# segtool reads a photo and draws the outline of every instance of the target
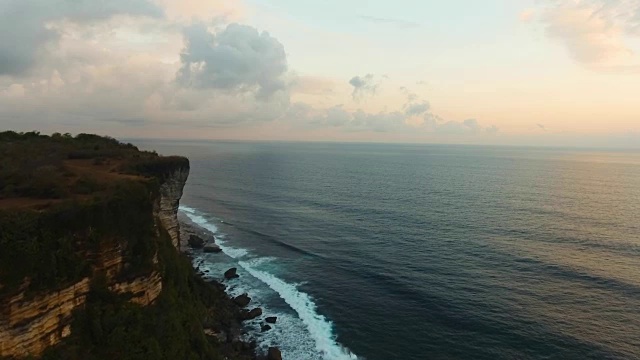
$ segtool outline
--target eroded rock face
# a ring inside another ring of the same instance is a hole
[[[0,308],[0,356],[13,356],[19,358],[31,355],[38,356],[48,347],[56,344],[71,333],[72,314],[75,309],[83,307],[90,289],[91,279],[87,277],[69,287],[30,298],[26,298],[24,292],[4,300]],[[153,272],[147,276],[139,277],[129,281],[113,283],[110,287],[111,291],[118,293],[129,293],[133,296],[130,301],[145,306],[153,303],[162,292],[162,280],[159,273]],[[119,268],[122,264],[122,256],[119,262],[110,259],[111,266],[105,270],[108,274],[111,268]]]
[[[3,299],[0,305],[0,356],[22,358],[30,355],[38,356],[48,347],[56,344],[71,333],[72,314],[74,310],[84,307],[90,288],[91,279],[87,277],[63,289],[27,297],[22,293]],[[160,187],[160,196],[154,207],[154,213],[160,221],[158,225],[164,227],[170,235],[174,246],[179,247],[179,226],[177,218],[178,206],[189,171],[188,166],[179,168],[167,175]],[[153,303],[162,292],[162,279],[158,272],[154,271],[149,274],[122,282],[111,281],[108,288],[117,293],[130,293],[132,302],[145,306]],[[124,267],[122,249],[118,246],[111,246],[91,255],[99,258],[98,270],[106,275],[108,280],[115,279]],[[158,263],[157,254],[153,260],[154,265]]]
[[[157,206],[156,213],[165,228],[171,237],[173,245],[178,249],[180,245],[180,230],[177,216],[180,198],[182,197],[184,187],[186,183],[189,173],[189,167],[181,167],[167,175],[164,182],[160,185],[160,198]]]

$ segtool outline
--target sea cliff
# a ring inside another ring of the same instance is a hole
[[[72,136],[56,134],[50,137],[34,133],[21,134],[6,132],[0,134],[0,246],[3,250],[0,261],[0,358],[22,358],[29,357],[80,359],[143,359],[212,358],[247,359],[254,357],[253,348],[235,339],[220,341],[215,334],[239,328],[240,311],[225,294],[221,287],[207,284],[196,275],[188,259],[180,253],[180,229],[177,217],[178,206],[189,172],[189,161],[182,157],[162,157],[113,140],[92,135]]]

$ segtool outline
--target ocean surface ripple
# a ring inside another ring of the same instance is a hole
[[[215,278],[232,265],[238,267],[240,278],[229,283],[231,294],[249,293],[257,305],[279,318],[272,331],[259,333],[260,318],[246,325],[262,346],[279,345],[288,359],[640,359],[640,156],[639,152],[429,145],[328,144],[225,142],[164,142],[146,144],[163,153],[183,154],[190,158],[192,170],[182,202],[181,217],[214,234],[225,254],[199,254],[198,258]]]

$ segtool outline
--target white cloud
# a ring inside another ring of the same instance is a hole
[[[640,36],[640,3],[636,0],[576,0],[572,1],[547,1],[548,5],[542,10],[541,21],[545,25],[547,35],[565,46],[570,56],[577,61],[593,68],[612,69],[616,68],[625,69],[636,66],[640,66],[640,60],[631,45],[630,39]]]
[[[258,98],[268,98],[276,92],[286,90],[286,85],[284,78],[288,68],[286,56],[283,45],[276,39],[265,32],[260,33],[253,27],[237,24],[230,24],[223,30],[215,34],[209,31],[204,24],[199,23],[186,28],[184,32],[186,43],[186,47],[181,55],[182,63],[177,79],[181,85],[190,87],[224,89],[233,91],[254,92]]]
[[[372,132],[426,134],[469,136],[483,134],[495,134],[499,129],[495,126],[484,127],[475,119],[469,119],[462,121],[447,121],[431,112],[430,104],[423,100],[417,100],[415,94],[410,93],[406,88],[401,88],[401,92],[412,95],[402,109],[398,110],[375,112],[368,112],[361,109],[349,110],[342,105],[324,108],[315,108],[303,103],[294,103],[286,116],[302,122],[311,128],[331,128],[338,129],[348,132]]]
[[[528,8],[530,9],[526,9],[519,14],[520,21],[527,23],[532,21],[536,16],[536,10],[534,9]]]
[[[235,22],[242,21],[247,15],[248,10],[241,1],[237,0],[214,1],[210,0],[154,0],[157,4],[163,8],[168,19],[173,22],[190,23],[194,21],[208,21],[212,19],[223,19],[228,22]]]
[[[61,35],[56,29],[48,26],[49,22],[64,20],[80,23],[97,22],[106,20],[116,15],[122,14],[158,17],[162,16],[162,9],[146,0],[116,0],[105,2],[82,0],[72,2],[57,0],[5,0],[0,3],[0,57],[0,75],[24,75],[34,66],[38,60],[46,59],[48,54],[45,45],[50,43],[55,44]]]
[[[10,0],[0,3],[0,30],[16,35],[0,37],[0,120],[4,126],[25,130],[36,128],[78,132],[99,129],[118,129],[127,134],[129,129],[152,129],[158,133],[168,129],[233,128],[242,129],[271,122],[296,130],[330,129],[346,133],[355,132],[449,134],[468,136],[493,131],[472,120],[459,122],[442,120],[432,113],[430,104],[405,88],[401,90],[407,100],[405,105],[390,110],[370,111],[340,105],[328,106],[349,98],[347,82],[311,75],[299,76],[289,70],[285,49],[278,39],[253,27],[224,21],[238,15],[233,8],[198,0],[180,2],[133,0],[115,0],[105,5],[87,0],[78,0],[76,8],[65,1]],[[369,75],[351,77],[352,97],[357,100],[376,94],[381,80],[389,77]],[[291,104],[292,93],[299,100],[309,101]],[[24,6],[30,6],[30,12],[22,11]],[[209,15],[197,17],[199,11]]]

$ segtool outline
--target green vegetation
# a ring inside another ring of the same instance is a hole
[[[188,258],[176,251],[168,234],[154,214],[153,207],[159,196],[160,185],[171,172],[189,167],[188,159],[180,157],[160,157],[154,152],[139,151],[134,145],[121,143],[114,139],[85,134],[75,136],[58,134],[47,136],[34,132],[25,133],[1,132],[0,137],[0,301],[23,290],[27,296],[45,293],[67,286],[85,277],[91,277],[92,287],[85,307],[75,311],[71,335],[44,353],[41,359],[238,359],[252,359],[252,351],[242,344],[221,342],[204,334],[203,328],[225,331],[238,326],[239,310],[220,288],[205,283],[195,272]],[[116,294],[109,291],[108,284],[152,273],[157,270],[162,278],[163,289],[155,303],[145,307],[127,301],[132,294]],[[114,249],[123,255],[124,267],[116,277],[106,278],[103,255]]]
[[[104,283],[94,280],[93,289],[86,310],[78,313],[72,326],[72,335],[57,346],[48,350],[43,356],[42,360],[67,359],[71,360],[114,359],[132,360],[137,359],[222,359],[226,357],[230,359],[250,359],[251,357],[236,348],[204,335],[203,326],[219,329],[227,328],[235,321],[237,310],[222,290],[206,284],[194,272],[188,259],[175,251],[165,231],[158,240],[158,244],[163,284],[163,291],[156,304],[152,306],[144,307],[127,302],[125,296],[118,296],[108,291]]]
[[[0,137],[0,250],[0,296],[14,292],[26,283],[28,292],[59,288],[91,274],[97,260],[94,255],[103,248],[118,246],[124,249],[124,259],[127,266],[121,277],[152,271],[152,257],[155,252],[152,204],[159,191],[159,184],[168,172],[179,167],[188,167],[188,160],[180,157],[163,158],[152,152],[142,152],[130,144],[123,144],[114,139],[86,134],[75,136],[55,134],[47,136],[34,132],[25,133],[1,132]]]
[[[168,171],[180,167],[189,167],[188,159],[181,157],[161,157],[155,152],[140,151],[134,145],[121,143],[112,138],[88,134],[80,134],[74,137],[68,134],[54,134],[50,136],[42,135],[37,132],[19,133],[8,131],[0,133],[0,199],[6,198],[25,197],[47,199],[60,199],[107,190],[112,183],[113,175],[120,174],[138,175],[155,178],[161,181]]]
[[[0,291],[0,295],[15,292],[28,277],[30,285],[27,290],[32,291],[55,289],[90,275],[92,267],[98,260],[93,254],[99,253],[103,248],[121,246],[124,250],[124,259],[128,266],[121,276],[128,276],[150,271],[152,266],[151,259],[156,250],[154,242],[155,235],[153,225],[152,202],[148,186],[141,182],[131,181],[122,181],[114,185],[108,197],[98,196],[82,201],[69,201],[54,205],[45,211],[26,208],[0,209],[0,284],[4,285]]]

